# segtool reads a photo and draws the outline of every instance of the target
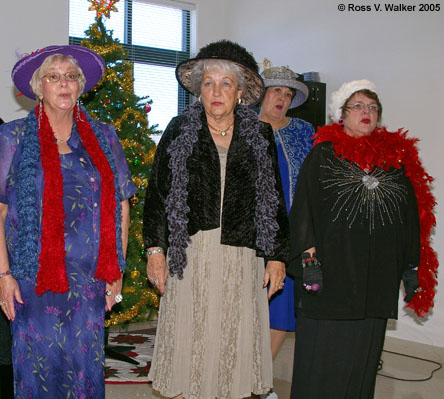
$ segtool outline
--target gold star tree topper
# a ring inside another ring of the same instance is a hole
[[[92,4],[89,8],[90,11],[96,11],[97,17],[100,18],[103,14],[106,18],[110,18],[110,12],[112,11],[116,12],[118,11],[115,5],[119,0],[88,0]]]

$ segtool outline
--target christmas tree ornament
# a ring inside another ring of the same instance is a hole
[[[138,204],[139,200],[137,196],[138,195],[134,195],[134,196],[130,198],[130,201],[132,206],[136,206]]]
[[[152,108],[150,104],[146,103],[148,104],[145,104],[145,112],[148,113],[150,112]]]
[[[92,4],[89,8],[90,11],[96,11],[96,14],[99,19],[103,14],[106,18],[110,18],[110,12],[112,11],[116,12],[118,11],[115,5],[119,0],[89,0]]]
[[[136,288],[133,286],[127,286],[122,289],[122,292],[127,295],[130,294],[135,294],[136,292]]]
[[[131,272],[131,277],[133,280],[138,278],[139,276],[140,278],[140,271],[138,270],[134,270],[132,271]]]

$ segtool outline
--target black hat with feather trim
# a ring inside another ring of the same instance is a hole
[[[244,72],[245,84],[242,95],[242,100],[245,105],[253,105],[257,103],[263,95],[264,89],[264,83],[259,73],[259,69],[257,63],[254,58],[245,48],[234,42],[227,40],[220,40],[209,44],[201,48],[199,52],[195,58],[187,60],[179,64],[176,69],[176,77],[183,88],[195,96],[199,95],[193,88],[191,77],[191,73],[194,66],[200,61],[208,59],[218,59],[230,61],[240,66]]]

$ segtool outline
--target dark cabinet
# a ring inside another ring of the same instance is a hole
[[[297,108],[288,110],[287,116],[299,118],[311,123],[315,128],[325,125],[326,121],[326,84],[321,82],[303,81],[309,87],[309,95],[305,103],[298,107]]]

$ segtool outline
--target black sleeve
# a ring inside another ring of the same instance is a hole
[[[145,198],[143,218],[143,236],[145,248],[156,247],[161,247],[167,250],[168,246],[168,235],[169,237],[167,216],[165,208],[165,200],[168,195],[171,183],[171,171],[168,164],[170,157],[167,151],[170,144],[180,131],[180,118],[176,117],[169,124],[163,134],[156,151],[147,189]]]
[[[275,260],[287,263],[289,250],[289,234],[288,217],[279,168],[278,161],[278,156],[273,131],[271,127],[268,123],[264,123],[265,129],[265,136],[269,142],[268,153],[272,161],[272,165],[276,183],[275,187],[278,192],[279,203],[277,213],[277,222],[279,226],[275,239],[275,250],[273,256],[265,257],[265,261]]]
[[[316,235],[315,222],[316,206],[319,205],[319,179],[320,159],[319,155],[321,148],[321,144],[310,151],[303,163],[299,173],[289,217],[290,235],[290,246],[289,265],[287,269],[288,274],[299,278],[301,275],[300,255],[306,250],[312,247],[316,246]]]
[[[407,251],[407,260],[405,268],[413,268],[418,266],[420,261],[420,226],[418,208],[417,202],[413,187],[408,180],[408,186],[409,192],[408,196],[407,219],[408,236]]]

